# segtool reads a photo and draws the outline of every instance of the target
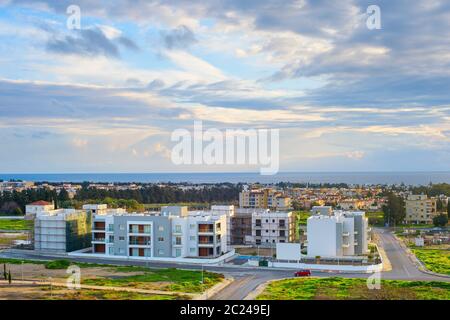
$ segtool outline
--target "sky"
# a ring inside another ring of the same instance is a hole
[[[280,129],[280,171],[450,171],[450,1],[441,0],[352,1],[299,0],[285,1],[263,0],[189,0],[140,0],[88,1],[0,0],[0,135],[2,150],[0,173],[113,172],[206,172],[253,171],[258,169],[247,165],[175,165],[171,160],[171,133],[177,129],[191,130],[195,121],[202,121],[205,128],[230,129]],[[67,29],[67,7],[77,4],[81,11],[81,29]],[[366,24],[370,4],[379,6],[381,14],[381,29],[369,29]]]

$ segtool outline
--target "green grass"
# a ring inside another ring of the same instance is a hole
[[[450,300],[450,283],[442,282],[410,281],[386,280],[382,280],[380,290],[370,290],[367,288],[366,279],[352,279],[333,277],[328,278],[301,278],[282,280],[270,283],[262,294],[257,297],[258,300],[365,300]]]
[[[31,230],[33,226],[33,222],[29,220],[0,219],[0,230],[14,231]]]
[[[423,262],[428,270],[438,273],[443,274],[450,275],[450,250],[438,249],[413,248],[411,249],[418,259]]]
[[[159,290],[193,293],[197,293],[209,288],[220,282],[223,278],[223,275],[204,271],[204,284],[201,283],[202,277],[201,271],[181,270],[173,268],[165,269],[149,269],[145,268],[133,269],[129,269],[129,267],[117,267],[114,269],[118,272],[143,271],[144,273],[140,275],[127,276],[123,277],[110,277],[87,279],[83,280],[83,284],[105,286],[127,287],[140,288],[144,289],[149,287],[152,283],[159,282],[163,282],[168,284],[162,286]]]

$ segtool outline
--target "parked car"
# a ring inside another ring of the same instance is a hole
[[[295,272],[294,276],[296,277],[300,277],[311,276],[311,271],[309,270],[302,270]]]

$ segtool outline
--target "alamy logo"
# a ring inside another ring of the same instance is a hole
[[[211,128],[204,131],[202,121],[195,121],[193,133],[185,129],[177,129],[172,132],[171,139],[172,142],[178,142],[172,149],[171,157],[172,161],[175,165],[251,165],[259,166],[261,175],[275,175],[279,169],[279,129],[227,129],[223,131],[215,128]]]
[[[381,29],[381,10],[379,6],[375,5],[370,5],[367,9],[366,14],[367,12],[368,17],[366,23],[366,25],[369,30],[373,30],[377,29],[377,30]]]
[[[72,265],[67,268],[66,273],[70,275],[66,280],[66,284],[67,288],[73,290],[77,290],[81,289],[81,268],[75,265]]]
[[[79,6],[75,5],[71,5],[67,8],[66,12],[69,16],[66,23],[68,29],[71,30],[80,30],[81,28],[81,9]]]
[[[367,280],[367,288],[370,290],[380,290],[381,288],[381,272],[376,272],[372,274],[374,275],[369,276]]]

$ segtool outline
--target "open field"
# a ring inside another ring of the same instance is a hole
[[[0,219],[0,230],[14,231],[29,230],[33,227],[33,222],[29,220],[16,220],[4,219]]]
[[[427,269],[433,272],[450,275],[450,249],[439,249],[417,248],[411,248],[411,250],[416,256],[420,261],[422,261]]]
[[[366,279],[356,279],[332,277],[328,278],[299,278],[276,281],[271,283],[267,286],[262,294],[257,297],[258,300],[431,300],[450,300],[450,283],[442,282],[409,281],[387,280],[382,280],[380,289],[369,290],[366,283]]]
[[[175,292],[181,295],[184,293],[200,293],[209,288],[222,281],[224,277],[220,274],[205,271],[202,276],[202,271],[186,270],[182,270],[173,268],[167,269],[153,269],[144,267],[132,266],[118,266],[83,263],[74,263],[81,268],[81,284],[86,285],[109,287],[126,288]],[[22,279],[22,273],[24,280],[46,280],[51,279],[56,282],[65,282],[68,275],[66,272],[68,266],[73,264],[66,260],[43,261],[27,260],[23,265],[22,260],[16,259],[4,259],[0,258],[0,266],[2,271],[5,263],[7,271],[11,270],[13,280],[18,280]]]
[[[12,246],[15,240],[26,240],[28,239],[28,235],[24,233],[16,232],[9,232],[5,233],[3,232],[1,233],[0,234],[0,248],[8,248]]]
[[[184,296],[172,295],[167,295],[147,294],[123,291],[101,290],[91,290],[87,289],[77,290],[72,290],[62,287],[57,287],[43,286],[31,284],[18,284],[12,283],[11,285],[3,283],[0,283],[0,300],[171,300],[182,299]]]
[[[155,290],[180,292],[193,293],[200,293],[204,290],[209,288],[222,281],[223,277],[222,275],[205,271],[203,275],[203,283],[202,280],[202,272],[189,270],[169,269],[151,269],[135,267],[117,267],[116,271],[121,272],[125,272],[129,270],[141,270],[142,274],[120,277],[100,277],[82,280],[83,284],[103,286],[126,287]]]

